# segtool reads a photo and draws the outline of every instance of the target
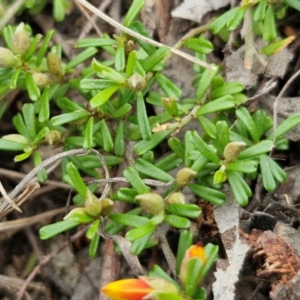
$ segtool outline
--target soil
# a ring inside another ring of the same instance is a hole
[[[29,197],[21,207],[23,214],[14,210],[2,217],[0,224],[0,300],[13,299],[20,299],[20,290],[24,289],[22,299],[70,299],[74,300],[91,299],[108,299],[99,291],[102,285],[118,278],[131,277],[136,276],[121,255],[114,253],[114,243],[110,240],[103,240],[97,258],[91,260],[88,255],[88,241],[84,234],[84,228],[79,228],[45,241],[40,241],[38,231],[42,226],[62,220],[70,194],[70,186],[61,182],[59,163],[49,173],[49,180],[33,193]],[[213,283],[219,275],[214,274],[218,269],[224,271],[232,261],[230,250],[237,245],[248,244],[247,248],[241,252],[242,260],[236,263],[238,267],[234,275],[227,270],[227,276],[237,276],[237,281],[233,281],[233,293],[236,300],[255,299],[300,299],[300,295],[296,288],[300,283],[300,259],[299,224],[300,185],[299,126],[289,133],[290,147],[288,151],[275,152],[273,155],[285,169],[288,175],[287,181],[281,184],[271,193],[264,191],[260,176],[252,185],[254,194],[248,206],[238,210],[237,223],[229,226],[227,233],[221,231],[215,218],[213,205],[201,199],[195,199],[195,195],[189,195],[192,201],[202,207],[203,212],[193,228],[195,242],[219,244],[220,248],[219,260],[214,268],[207,276],[203,284],[207,291],[207,299],[222,299],[229,300],[234,298],[218,298],[213,291]],[[263,108],[272,116],[274,99],[288,80],[298,71],[300,62],[299,13],[290,9],[287,17],[279,22],[279,34],[283,36],[295,34],[295,41],[277,56],[269,59],[267,68],[262,68],[257,62],[248,73],[243,68],[244,41],[240,36],[241,27],[234,32],[236,42],[229,46],[209,33],[207,37],[214,43],[215,49],[209,57],[210,61],[225,66],[224,73],[227,79],[243,81],[247,89],[250,110]],[[12,25],[24,22],[31,26],[35,34],[40,33],[45,36],[50,29],[56,29],[53,42],[61,44],[65,61],[76,55],[75,44],[78,39],[85,37],[97,37],[96,31],[73,1],[68,14],[62,22],[55,22],[52,13],[52,0],[44,8],[38,15],[30,15],[26,9],[21,9],[8,23]],[[141,17],[153,39],[172,46],[190,30],[200,25],[196,22],[172,16],[171,12],[183,2],[179,0],[168,1],[160,0],[147,1]],[[21,163],[14,163],[15,152],[1,151],[0,168],[0,181],[7,192],[11,191],[33,167],[33,161],[29,159]],[[174,56],[168,65],[164,74],[173,80],[183,91],[183,96],[188,97],[193,94],[192,81],[194,75],[190,61]],[[20,89],[9,93],[6,99],[8,107],[0,122],[0,137],[14,132],[12,117],[18,113],[23,103],[29,102],[27,93]],[[278,121],[280,122],[292,114],[299,113],[299,76],[288,88],[278,106]],[[109,0],[94,0],[90,2],[121,23],[132,1]],[[139,259],[148,270],[155,263],[169,270],[160,248],[155,247],[144,252]],[[90,15],[99,29],[107,34],[115,34],[115,29],[95,16]],[[169,229],[165,233],[173,251],[177,251],[178,231]],[[60,152],[61,148],[45,147],[42,152],[43,160]],[[225,7],[215,11],[211,11],[205,14],[202,20],[203,24],[229,7]],[[154,155],[158,158],[165,155],[166,148],[163,144]],[[71,92],[69,97],[75,101],[81,102],[80,96]],[[115,171],[116,176],[123,173],[124,165],[120,165]],[[126,205],[120,204],[115,209],[121,212],[127,210]],[[239,237],[231,230],[235,225],[239,230]],[[149,111],[153,114],[158,113],[148,106]],[[9,4],[5,9],[10,10],[13,4]],[[0,46],[4,46],[4,41],[0,38]],[[52,106],[54,114],[59,108]]]

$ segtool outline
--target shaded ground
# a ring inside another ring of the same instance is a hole
[[[0,299],[15,299],[15,293],[20,290],[29,274],[48,254],[53,256],[50,262],[45,264],[31,281],[24,299],[99,299],[99,286],[109,281],[119,272],[125,276],[134,276],[130,270],[120,257],[113,254],[113,243],[109,241],[103,243],[98,258],[92,261],[88,258],[87,249],[88,241],[80,230],[71,232],[74,242],[70,244],[65,234],[44,242],[39,241],[38,231],[41,226],[61,220],[65,212],[65,207],[69,194],[69,186],[60,182],[60,170],[54,166],[47,183],[34,193],[22,207],[23,214],[12,212],[4,218],[0,230]],[[248,206],[238,213],[240,220],[237,224],[243,231],[242,236],[252,247],[244,253],[236,292],[236,299],[270,299],[270,289],[272,299],[300,299],[294,288],[299,282],[300,259],[298,255],[300,248],[298,228],[299,224],[300,183],[299,178],[299,132],[296,128],[288,137],[292,140],[290,151],[273,154],[287,170],[288,179],[271,194],[264,191],[260,178],[253,184],[254,196]],[[288,30],[296,33],[296,40],[283,56],[269,63],[269,70],[258,70],[259,66],[255,65],[250,80],[246,74],[249,98],[255,96],[261,91],[267,90],[267,94],[250,101],[250,109],[263,107],[272,115],[272,106],[274,99],[286,82],[299,69],[299,39],[296,32],[299,30],[299,13],[291,11],[287,18],[280,23],[280,32],[284,35]],[[30,24],[35,32],[45,34],[54,27],[57,31],[53,41],[61,44],[66,59],[75,55],[74,45],[79,38],[96,35],[95,31],[75,5],[71,8],[68,16],[60,23],[55,22],[52,16],[52,5],[50,4],[39,14],[31,17],[26,10],[11,20],[11,24],[16,24],[22,21]],[[141,17],[154,38],[171,46],[198,23],[170,16],[170,11],[179,5],[180,1],[149,1]],[[192,199],[203,207],[203,215],[196,223],[195,241],[209,242],[219,244],[221,249],[220,258],[225,260],[229,255],[227,250],[233,247],[239,238],[231,239],[220,232],[214,220],[212,205],[199,199]],[[12,163],[15,153],[1,152],[0,169],[0,180],[7,191],[11,191],[32,168],[32,160],[18,164]],[[209,58],[214,62],[226,65],[225,74],[230,78],[241,80],[244,74],[237,68],[242,66],[241,55],[232,56],[229,50],[222,52],[226,45],[220,40],[209,35],[216,48]],[[175,56],[169,64],[166,71],[167,76],[174,80],[183,91],[183,96],[187,97],[193,93],[191,83],[194,75],[190,63]],[[26,93],[17,91],[9,94],[8,101],[9,108],[1,120],[0,137],[13,132],[12,116],[19,112],[22,103],[28,101]],[[300,79],[296,79],[287,91],[278,108],[279,121],[294,113],[299,113],[299,83]],[[94,3],[120,23],[132,1],[95,1]],[[142,263],[147,267],[159,262],[166,268],[160,249],[154,248],[141,256]],[[212,271],[204,283],[208,291],[208,299],[214,299],[211,286],[215,278]],[[102,32],[114,33],[113,29],[101,20],[94,18]],[[178,232],[168,232],[169,241],[175,252],[178,236]],[[44,148],[44,158],[52,156],[61,149]],[[162,146],[156,154],[162,156],[165,150]],[[276,289],[276,283],[289,283]],[[212,14],[204,16],[203,22],[210,19]],[[60,247],[64,249],[58,253],[52,252]],[[120,204],[119,211],[125,210],[124,204]],[[122,174],[123,165],[115,173]],[[240,48],[244,42],[238,38]],[[275,83],[269,90],[267,84]],[[252,229],[261,230],[250,233]],[[108,267],[105,261],[111,261]],[[221,260],[217,268],[221,268]]]

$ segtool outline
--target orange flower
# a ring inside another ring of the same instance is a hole
[[[141,279],[123,279],[125,280],[120,280],[112,282],[108,284],[102,288],[102,292],[107,296],[113,300],[141,300],[155,289],[151,287],[151,286]]]
[[[175,297],[179,295],[180,291],[176,286],[162,278],[156,277],[142,276],[138,279],[126,279],[117,281],[110,283],[102,288],[102,292],[112,300],[134,300],[153,299],[157,299],[157,297],[161,292],[165,293],[169,293]]]

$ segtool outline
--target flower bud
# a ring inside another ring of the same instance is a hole
[[[134,50],[135,48],[135,42],[132,40],[128,40],[126,44],[126,52],[128,53]]]
[[[203,265],[206,263],[207,258],[205,253],[205,249],[199,244],[195,244],[197,245],[193,245],[186,250],[185,255],[183,259],[181,264],[180,269],[179,278],[184,285],[187,275],[188,264],[190,260],[195,259],[200,259]],[[202,278],[199,278],[199,282],[201,279]]]
[[[184,168],[180,170],[179,171],[176,176],[176,182],[179,187],[183,187],[186,186],[197,173],[197,172],[189,168]]]
[[[13,40],[13,49],[15,54],[18,54],[23,55],[26,53],[30,46],[30,40],[29,36],[24,27],[24,23],[21,23],[17,28],[14,35]]]
[[[98,216],[101,213],[102,209],[102,204],[100,200],[90,191],[88,189],[85,202],[85,208],[88,214],[94,217]]]
[[[135,73],[128,78],[127,83],[129,88],[135,92],[139,92],[143,90],[144,89],[146,85],[146,81],[144,77],[140,75]]]
[[[32,76],[34,81],[38,87],[42,88],[46,86],[50,83],[49,77],[45,74],[41,73],[33,73]]]
[[[50,73],[54,75],[60,75],[62,74],[61,61],[58,55],[54,52],[49,52],[47,56],[47,66]]]
[[[172,193],[167,199],[168,204],[184,204],[186,203],[186,199],[184,194],[180,192],[174,192],[176,193]]]
[[[228,162],[233,161],[237,158],[241,151],[245,149],[246,144],[243,142],[230,142],[225,146],[224,153],[224,157]]]
[[[1,47],[0,48],[0,68],[12,68],[17,65],[18,60],[17,59],[13,53],[13,52],[8,49]]]
[[[50,145],[55,145],[60,143],[62,139],[62,136],[60,132],[56,130],[50,130],[48,134],[46,134],[45,138],[46,142]]]
[[[102,209],[101,214],[102,216],[106,216],[110,214],[112,211],[114,206],[114,202],[109,198],[105,198],[101,200]]]
[[[147,212],[155,215],[156,214],[160,213],[164,208],[164,202],[163,198],[159,195],[154,193],[148,193],[146,194],[142,194],[135,197],[135,198],[139,203],[142,208]]]

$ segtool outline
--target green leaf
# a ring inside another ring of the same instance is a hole
[[[31,103],[27,103],[23,105],[22,109],[25,125],[28,131],[29,136],[32,141],[35,138],[36,134],[36,125],[35,118],[34,105]]]
[[[85,149],[89,149],[93,147],[93,135],[94,121],[94,117],[90,117],[86,125],[84,135],[83,148]]]
[[[238,160],[236,161],[231,162],[226,166],[226,170],[230,170],[245,173],[251,173],[256,172],[257,168],[257,161],[251,160]]]
[[[150,188],[144,184],[142,180],[138,174],[136,170],[131,167],[127,167],[124,171],[123,173],[125,178],[129,181],[133,188],[135,188],[139,195],[140,194],[148,193],[150,192]]]
[[[58,115],[52,118],[51,121],[52,125],[55,126],[76,121],[83,119],[87,119],[90,115],[86,110],[79,110],[77,111],[76,111],[69,113]]]
[[[185,228],[189,228],[191,224],[190,225],[190,221],[186,218],[175,215],[166,215],[164,219],[164,221],[168,223],[170,225],[176,228],[181,228],[179,229]]]
[[[244,85],[238,82],[234,82],[230,83],[227,83],[216,89],[211,92],[210,97],[213,99],[215,99],[226,96],[227,95],[232,95],[243,91],[244,89]]]
[[[98,47],[107,46],[117,46],[118,44],[119,43],[115,40],[111,38],[86,38],[78,40],[75,46],[77,48]]]
[[[49,100],[49,87],[45,87],[45,88],[41,96],[40,101],[39,119],[40,122],[43,123],[49,120],[50,113]]]
[[[192,161],[190,158],[190,153],[195,149],[194,140],[192,134],[192,133],[189,129],[187,132],[186,130],[184,137],[185,147],[184,151],[185,149],[184,163],[186,167],[191,167],[192,163]]]
[[[114,148],[114,146],[113,141],[111,136],[110,131],[104,119],[100,122],[101,123],[101,127],[100,128],[103,141],[103,149],[107,152],[112,152]]]
[[[300,1],[298,0],[285,0],[286,4],[291,7],[299,11],[300,11]]]
[[[252,192],[250,188],[239,173],[235,171],[228,171],[227,174],[228,181],[230,185],[234,195],[235,199],[239,205],[244,206],[248,205],[248,198],[251,196]]]
[[[172,97],[176,100],[179,100],[182,94],[182,91],[170,80],[165,76],[160,73],[157,73],[156,76],[157,81],[160,87],[168,97]]]
[[[134,215],[130,214],[115,213],[109,215],[109,219],[110,219],[115,222],[118,223],[128,226],[135,227],[139,227],[149,222],[149,219],[145,217],[139,216]]]
[[[273,176],[276,181],[280,182],[284,182],[286,180],[287,176],[285,172],[272,158],[268,157],[269,162],[269,166],[271,170]]]
[[[143,65],[144,69],[147,73],[153,69],[158,63],[162,61],[165,56],[169,53],[169,48],[165,46],[158,48],[152,55],[145,60]]]
[[[231,108],[235,106],[235,103],[233,97],[230,95],[228,95],[209,102],[200,107],[200,109],[196,112],[197,116],[205,115],[210,113],[217,112]]]
[[[31,73],[27,72],[25,76],[25,81],[27,90],[29,97],[32,101],[35,101],[39,99],[41,95],[40,92],[40,91],[35,82],[33,78]]]
[[[202,210],[198,205],[192,204],[181,204],[177,203],[175,204],[171,204],[167,206],[167,211],[174,214],[184,217],[191,218],[198,218],[200,215],[202,211]]]
[[[146,29],[142,23],[135,21],[137,22],[132,23],[131,27],[129,28],[136,32],[137,32],[146,37],[151,38],[149,34]],[[136,41],[146,53],[150,56],[155,53],[156,49],[153,45],[150,45],[150,44],[139,39],[136,39]]]
[[[265,17],[266,9],[268,4],[268,0],[260,0],[256,8],[253,16],[253,20],[256,21],[263,21]]]
[[[252,138],[255,142],[258,142],[260,138],[260,134],[251,116],[248,111],[245,107],[242,107],[236,110],[236,115],[241,121],[244,124]]]
[[[135,65],[137,60],[137,52],[135,51],[131,51],[128,55],[126,67],[126,78],[128,78],[133,74]]]
[[[15,142],[10,140],[6,140],[4,136],[3,138],[0,139],[0,149],[4,150],[13,151],[20,151],[24,150],[24,149],[26,145],[25,145],[22,143]]]
[[[90,104],[92,108],[94,108],[102,106],[109,100],[116,91],[120,89],[120,87],[119,85],[115,85],[107,88],[103,90],[96,95],[90,100]]]
[[[85,199],[87,194],[88,189],[79,173],[79,172],[75,166],[72,162],[69,162],[66,167],[67,174],[69,175],[72,181],[74,189],[79,193],[81,197]]]
[[[79,225],[81,223],[68,220],[64,220],[56,223],[44,226],[39,230],[39,233],[41,240],[45,240],[50,238],[63,232],[73,228]]]
[[[78,104],[65,97],[63,97],[59,99],[58,98],[57,102],[56,102],[59,107],[60,108],[64,111],[68,112],[72,112],[80,110],[83,110],[83,107],[82,107]]]
[[[225,202],[226,198],[226,195],[223,193],[217,190],[207,187],[196,184],[189,184],[188,186],[191,190],[194,193],[199,197],[200,197],[216,205],[221,205]]]
[[[195,146],[208,160],[217,164],[218,164],[222,161],[220,159],[212,150],[203,140],[196,131],[194,131],[192,132],[193,142]]]
[[[276,28],[276,24],[274,10],[273,5],[269,4],[268,5],[265,16],[264,21],[263,39],[268,42],[273,40],[276,39],[277,35]]]
[[[218,69],[216,67],[216,70],[206,69],[204,71],[201,75],[199,82],[197,84],[197,90],[196,95],[198,100],[201,100],[204,96],[210,85],[212,80],[217,73],[218,73]]]
[[[177,156],[183,160],[184,160],[185,156],[185,150],[184,146],[181,141],[177,138],[176,137],[172,137],[168,140],[168,144],[171,149]]]
[[[121,120],[120,120],[118,125],[115,137],[114,148],[114,152],[116,156],[122,157],[124,154],[125,145],[124,138],[124,122]]]
[[[155,164],[156,167],[166,172],[167,172],[174,169],[180,165],[181,165],[183,161],[180,157],[179,159],[177,155],[178,154],[172,153],[171,154],[164,157],[157,162]]]
[[[138,227],[131,230],[126,233],[125,238],[131,242],[144,236],[149,234],[155,230],[156,225],[150,220],[150,221],[143,225]]]
[[[148,248],[150,244],[151,245],[150,247],[155,245],[159,242],[155,241],[149,241],[151,237],[153,234],[153,232],[151,232],[146,235],[138,239],[134,240],[130,248],[131,253],[135,255],[139,255],[147,246]]]
[[[184,230],[182,231],[181,231],[179,239],[177,252],[176,259],[176,273],[179,274],[182,261],[185,255],[186,250],[193,244],[193,236],[190,230]]]
[[[173,180],[173,177],[167,173],[157,167],[149,162],[143,159],[137,159],[135,165],[134,165],[137,170],[142,173],[150,177],[160,181],[167,182]]]
[[[257,156],[261,154],[270,152],[272,150],[273,146],[273,142],[269,140],[264,140],[259,143],[248,148],[247,148],[240,153],[238,157],[239,160],[246,159]]]
[[[210,26],[210,30],[215,34],[216,34],[234,18],[236,14],[239,9],[239,7],[236,7],[224,13],[219,17],[212,22]]]
[[[114,81],[116,84],[121,85],[125,84],[126,80],[126,78],[119,72],[115,70],[114,69],[104,65],[97,61],[98,60],[93,59],[92,64],[92,69],[98,73],[104,78]]]
[[[87,224],[92,222],[94,218],[93,216],[89,215],[85,208],[79,207],[80,208],[75,208],[70,211],[64,218],[64,220],[68,220],[76,222],[78,222],[81,224]]]
[[[273,123],[273,122],[272,118],[268,117],[265,111],[263,110],[257,110],[252,116],[252,118],[258,131],[260,139],[264,133],[272,127]]]
[[[133,22],[135,19],[139,14],[145,3],[145,1],[143,0],[134,0],[131,5],[129,9],[123,22],[123,24],[125,27],[129,27]]]
[[[201,278],[203,278],[205,277],[215,261],[217,260],[219,250],[219,246],[209,243],[207,244],[206,244],[204,248],[206,256],[206,258],[207,258],[204,266],[201,272]]]
[[[138,194],[138,193],[135,189],[131,188],[120,188],[117,192],[115,197],[113,197],[113,199],[123,201],[132,203],[136,203],[135,198]]]
[[[117,49],[115,57],[115,67],[118,72],[120,72],[124,70],[125,68],[125,45],[123,44],[121,44]]]
[[[40,183],[41,182],[45,182],[47,180],[48,176],[46,171],[44,167],[39,173],[38,171],[37,177]],[[36,167],[42,163],[43,161],[41,156],[39,152],[37,151],[35,151],[34,154],[34,166]]]
[[[90,243],[89,248],[89,257],[94,258],[96,257],[99,246],[100,240],[100,236],[97,232],[93,237]]]
[[[224,151],[224,150],[226,146],[230,141],[229,136],[229,131],[228,126],[226,122],[227,121],[218,121],[216,124],[216,139],[218,143],[219,144],[222,151]]]
[[[207,40],[202,37],[198,38],[190,38],[184,41],[183,45],[192,50],[200,53],[206,54],[210,53],[213,49],[213,45]]]
[[[132,106],[128,103],[126,103],[123,105],[117,110],[111,114],[111,118],[116,119],[118,119],[123,117],[127,114],[132,110]]]
[[[296,126],[300,123],[300,115],[296,114],[293,115],[289,117],[280,124],[276,129],[276,138],[284,134]],[[267,139],[272,140],[274,136],[274,132],[267,137]]]
[[[147,141],[141,141],[137,143],[134,147],[134,151],[135,151],[137,155],[141,155],[151,150],[157,146],[159,144],[166,138],[170,135],[172,131],[171,130],[167,130],[165,131],[161,131],[156,133],[151,136],[151,140]]]
[[[260,53],[268,56],[269,55],[273,55],[280,52],[290,44],[294,40],[294,36],[290,36],[290,37],[281,40],[270,44],[264,47],[260,50]]]
[[[190,259],[187,264],[187,269],[186,278],[184,284],[185,291],[187,295],[187,296],[192,297],[196,291],[198,285],[201,278],[201,272],[203,268],[203,263],[201,259],[195,257]]]
[[[15,89],[17,88],[17,84],[18,80],[21,70],[21,68],[20,68],[16,70],[15,71],[12,77],[11,78],[9,86],[10,89]]]
[[[263,184],[266,190],[270,192],[275,190],[276,186],[276,183],[271,170],[270,165],[270,159],[266,154],[262,154],[259,156],[260,160],[260,170],[262,177]]]
[[[149,271],[148,275],[152,277],[157,277],[165,279],[166,281],[171,283],[176,286],[180,289],[180,287],[178,283],[174,280],[158,265],[153,265],[152,269]],[[168,298],[171,299],[173,300],[173,298]]]
[[[52,30],[48,31],[45,37],[41,47],[37,56],[36,63],[36,67],[40,67],[41,64],[43,59],[46,57],[46,52],[49,45],[51,39],[55,32],[55,30]]]
[[[234,17],[227,23],[227,29],[230,31],[232,31],[236,29],[239,25],[243,19],[246,11],[249,8],[247,7],[239,7],[239,8],[236,13]]]
[[[212,138],[216,138],[216,125],[208,118],[201,116],[199,116],[198,119],[205,132],[208,136]]]
[[[93,47],[91,47],[84,50],[84,51],[80,53],[70,61],[69,62],[66,66],[65,69],[66,72],[70,71],[71,69],[86,61],[88,59],[95,55],[98,51],[97,48]]]
[[[141,92],[139,92],[137,96],[137,117],[140,130],[143,140],[150,140],[152,135],[148,117],[144,99]]]
[[[90,239],[94,239],[92,238],[97,234],[99,226],[100,226],[100,221],[101,220],[97,219],[94,221],[93,222],[89,228],[86,233],[86,237]]]

